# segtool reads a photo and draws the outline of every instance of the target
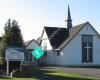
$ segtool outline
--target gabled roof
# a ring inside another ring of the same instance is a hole
[[[52,42],[50,39],[51,46],[52,45],[53,47],[53,43],[56,47],[56,49],[62,49],[63,48],[75,37],[83,27],[87,24],[89,24],[97,34],[100,38],[99,34],[92,26],[89,22],[84,22],[86,23],[83,23],[79,25],[75,26],[69,30],[69,35],[68,37],[68,32],[66,28],[62,28],[61,30],[61,34],[60,32],[55,35],[57,35],[57,39],[55,36]],[[45,27],[46,32],[48,37],[50,37],[50,36],[53,32],[54,31],[58,28],[56,27],[57,28],[53,27]],[[53,49],[55,49],[54,47]],[[55,40],[55,38],[56,38],[56,39]],[[60,42],[60,43],[59,44],[59,42]]]
[[[95,31],[98,37],[100,38],[99,34],[93,27],[89,22],[84,22],[86,23],[83,23],[79,25],[75,26],[71,29],[70,29],[69,33],[69,37],[62,43],[64,44],[61,44],[58,48],[58,49],[62,49],[63,48],[76,36],[80,31],[80,29],[81,31],[83,27],[87,24],[89,24],[91,28]]]
[[[45,30],[49,39],[50,43],[53,48],[54,49],[55,49],[61,45],[65,40],[68,36],[68,30],[65,28],[51,27],[44,27]]]
[[[36,40],[39,45],[41,42],[41,37],[38,37]]]
[[[76,36],[79,31],[85,26],[86,23],[87,25],[87,22],[80,24],[76,26],[75,26],[69,30],[69,37],[62,43],[64,44],[62,44],[57,48],[62,49],[64,46],[65,48],[65,44],[66,46],[74,37],[75,36]]]
[[[28,46],[34,41],[37,45],[38,44],[39,45],[37,41],[33,39],[31,40],[30,40],[24,43],[26,48]]]
[[[23,43],[25,44],[23,45],[27,46],[30,42],[31,41],[33,40],[30,40]]]

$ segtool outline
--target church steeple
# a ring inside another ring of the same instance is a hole
[[[68,14],[67,25],[67,29],[73,28],[72,27],[72,23],[70,11],[69,4],[68,7]]]

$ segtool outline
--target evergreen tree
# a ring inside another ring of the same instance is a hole
[[[10,40],[11,42],[9,43],[13,46],[22,47],[23,45],[23,40],[22,36],[21,31],[17,22],[15,21],[17,20],[13,20],[11,25],[12,25],[11,29],[10,33],[11,32],[10,38],[11,36]]]
[[[9,35],[10,36],[11,23],[11,20],[9,19],[5,25],[4,30],[5,34],[4,32],[4,35],[2,35],[2,38],[0,42],[0,56],[3,60],[5,56],[4,52],[5,54],[5,49],[6,49],[9,43],[10,39]]]
[[[4,34],[0,43],[0,58],[1,56],[3,60],[5,56],[5,51],[7,47],[11,46],[14,47],[24,47],[23,42],[23,38],[21,32],[21,31],[18,24],[16,20],[12,20],[12,22],[10,18],[5,25],[4,30]]]

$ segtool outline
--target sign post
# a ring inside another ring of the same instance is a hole
[[[9,60],[7,60],[7,75],[9,75]]]
[[[10,74],[10,70],[9,72],[11,66],[10,65],[10,61],[20,61],[22,65],[22,61],[24,61],[24,53],[25,52],[21,51],[20,50],[22,50],[22,48],[8,48],[6,51],[5,55],[6,63],[7,61],[6,71],[7,69],[6,74],[9,75]],[[19,64],[20,64],[20,63],[19,62]],[[20,65],[19,66],[20,68]],[[20,49],[18,50],[20,51],[17,50]]]

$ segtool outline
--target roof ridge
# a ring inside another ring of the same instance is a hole
[[[70,42],[74,37],[75,36],[76,36],[79,31],[88,23],[90,22],[84,22],[86,23],[82,23],[78,25],[77,25],[74,27],[70,29],[70,33],[72,33],[73,32],[73,34],[71,34],[71,36],[64,41],[58,48],[62,49],[62,48]],[[74,30],[74,32],[72,31]],[[63,46],[62,47],[62,45],[63,45]]]
[[[80,24],[78,24],[72,27],[72,28],[82,25],[89,23],[87,20],[86,22],[84,22]]]
[[[72,28],[82,25],[89,23],[87,20],[86,22],[84,22],[80,24],[73,26]],[[64,27],[60,27],[54,26],[52,27],[48,26],[44,26],[44,28],[66,28]]]
[[[54,27],[55,26],[52,27],[48,26],[44,26],[44,28],[66,28],[64,27],[56,27],[58,26]]]
[[[31,45],[32,40],[33,41],[39,45],[37,41],[33,38],[34,39],[29,40],[28,44],[24,47],[27,47],[30,43]]]

